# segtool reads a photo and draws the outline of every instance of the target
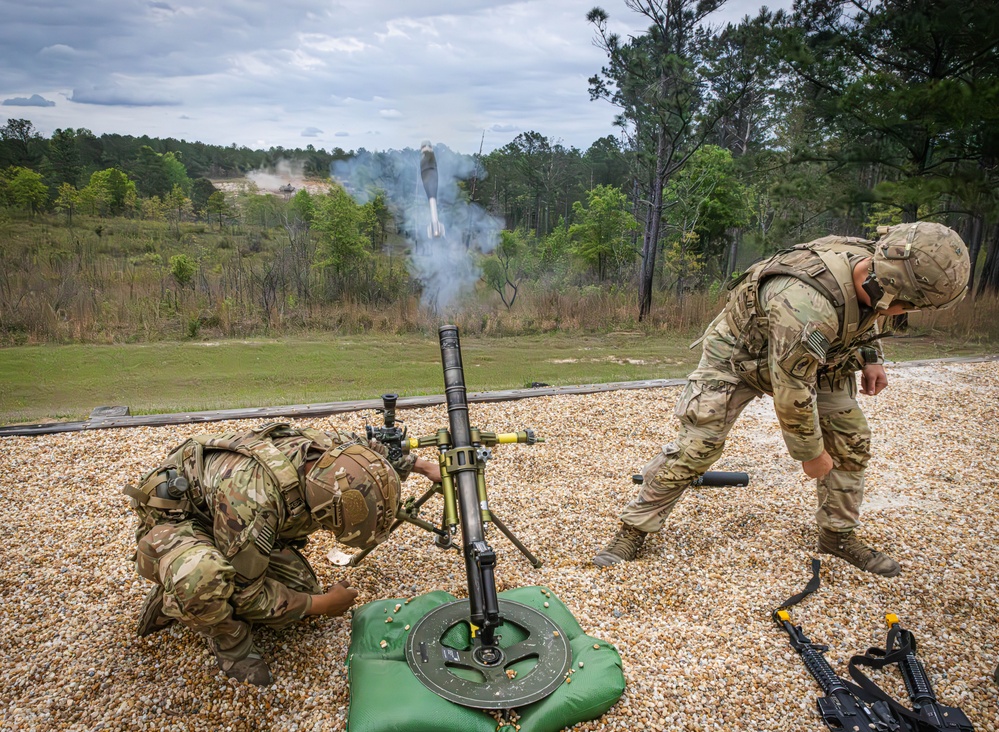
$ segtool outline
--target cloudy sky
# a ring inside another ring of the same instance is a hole
[[[626,35],[645,27],[622,0],[219,0],[0,0],[0,125],[11,118],[28,118],[45,137],[57,128],[85,127],[97,134],[110,132],[266,148],[273,146],[383,150],[417,146],[426,137],[468,154],[477,151],[483,135],[485,151],[504,145],[522,131],[533,130],[583,150],[602,135],[613,134],[613,109],[607,102],[589,102],[587,78],[600,70],[605,55],[593,45],[594,30],[584,17],[594,4],[610,13],[611,29]],[[711,19],[721,24],[758,11],[758,0],[732,0]],[[778,0],[769,7],[785,7],[790,3]]]

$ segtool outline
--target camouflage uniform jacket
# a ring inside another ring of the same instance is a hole
[[[790,456],[797,461],[811,460],[821,454],[824,449],[816,400],[816,387],[820,379],[828,380],[830,386],[849,378],[864,365],[884,362],[880,346],[879,318],[873,308],[860,307],[852,281],[853,265],[871,253],[872,241],[842,237],[827,237],[779,254],[752,267],[745,278],[735,283],[725,308],[704,333],[704,359],[696,374],[698,378],[711,378],[732,383],[744,382],[764,393],[773,395],[775,409]]]
[[[244,434],[199,435],[178,446],[161,466],[147,475],[139,489],[125,490],[140,518],[137,540],[158,523],[195,519],[202,529],[211,534],[215,545],[236,571],[234,582],[242,603],[265,613],[272,605],[276,618],[282,608],[292,607],[300,609],[306,598],[278,583],[265,581],[270,553],[286,546],[301,547],[309,535],[320,528],[303,500],[305,464],[321,456],[330,447],[351,442],[367,443],[352,432],[322,432],[310,429],[292,429],[282,424],[273,424]],[[190,488],[184,499],[174,501],[155,498],[156,485],[174,469],[187,478]]]

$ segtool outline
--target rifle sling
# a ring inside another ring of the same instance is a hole
[[[816,591],[820,585],[819,568],[820,570],[820,560],[817,558],[812,558],[812,576],[804,589],[786,600],[775,609],[774,614],[779,610],[794,606],[806,597]]]
[[[909,632],[902,636],[905,640],[897,649],[887,652],[883,649],[875,648],[869,649],[866,654],[852,656],[848,664],[849,674],[857,684],[848,684],[854,693],[869,703],[880,701],[888,705],[900,720],[913,729],[922,732],[946,732],[946,728],[933,725],[900,703],[884,691],[860,670],[860,665],[879,670],[890,665],[899,663],[905,656],[914,651],[914,639]],[[892,627],[889,631],[886,647],[891,650],[896,644],[897,628]]]
[[[924,732],[947,732],[942,728],[932,727],[923,719],[882,690],[860,670],[859,666],[866,666],[878,670],[890,665],[899,663],[909,652],[915,652],[915,640],[910,632],[900,634],[898,628],[892,627],[889,632],[886,646],[891,652],[875,648],[869,649],[866,654],[852,656],[848,665],[849,673],[855,683],[841,679],[848,690],[857,698],[869,705],[881,702],[887,705],[906,729]],[[812,558],[812,576],[803,590],[784,601],[774,612],[796,605],[820,587],[820,559]]]

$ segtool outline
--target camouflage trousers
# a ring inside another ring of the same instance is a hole
[[[675,413],[681,424],[675,440],[664,447],[643,469],[644,483],[636,499],[626,506],[619,517],[623,523],[648,532],[658,531],[686,489],[718,460],[732,426],[747,404],[763,393],[744,383],[697,379],[695,370],[678,400]],[[858,525],[864,489],[864,472],[870,457],[870,428],[856,401],[857,388],[855,374],[849,373],[833,382],[823,379],[816,391],[816,400],[825,449],[833,459],[835,467],[828,475],[817,481],[818,506],[815,516],[818,527],[840,532],[850,531]]]
[[[275,549],[270,555],[267,571],[247,586],[239,586],[234,568],[213,542],[212,536],[193,520],[157,524],[138,540],[137,570],[140,575],[162,586],[164,591],[163,613],[211,640],[220,656],[238,659],[245,657],[252,644],[251,625],[258,624],[278,628],[300,620],[308,609],[310,595],[321,594],[322,590],[314,572],[304,557],[294,548]],[[282,597],[284,602],[274,602],[274,596]]]

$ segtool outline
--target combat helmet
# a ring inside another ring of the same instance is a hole
[[[375,546],[388,536],[398,506],[401,486],[399,477],[388,461],[366,445],[352,443],[336,446],[325,452],[315,463],[305,478],[306,501],[314,518],[320,525],[334,533],[338,541],[349,546],[362,549]]]
[[[940,223],[918,222],[878,228],[883,237],[877,241],[873,262],[873,272],[863,286],[877,309],[886,309],[894,302],[909,303],[913,309],[941,310],[949,308],[960,302],[967,292],[970,273],[970,261],[967,249],[959,234]]]

